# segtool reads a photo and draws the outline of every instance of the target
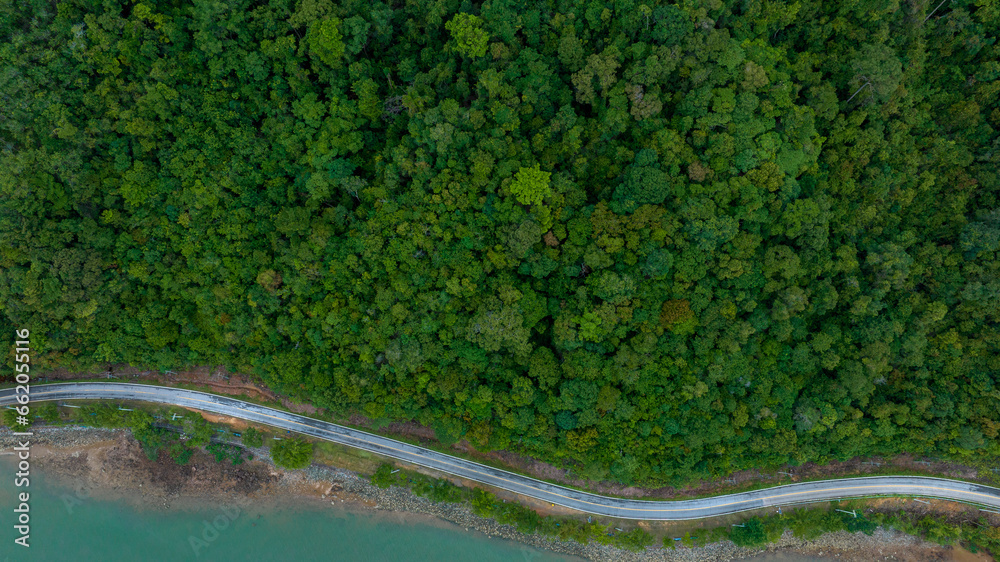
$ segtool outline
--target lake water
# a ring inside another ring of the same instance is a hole
[[[0,464],[0,561],[168,561],[189,560],[222,561],[379,561],[523,561],[548,562],[581,560],[464,530],[456,526],[420,518],[374,513],[359,513],[307,505],[271,506],[265,509],[224,510],[221,506],[157,511],[139,510],[123,503],[80,497],[67,485],[58,485],[33,472],[30,489],[30,549],[15,545],[14,512],[16,493],[25,489],[14,487],[12,457],[2,456]]]

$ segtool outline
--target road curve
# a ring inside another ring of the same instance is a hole
[[[972,483],[929,477],[895,476],[865,477],[797,483],[752,491],[692,500],[660,501],[625,499],[601,496],[559,486],[377,435],[227,397],[185,389],[138,384],[85,382],[32,385],[31,401],[89,399],[137,400],[193,408],[217,414],[232,416],[365,450],[591,514],[637,520],[684,520],[705,518],[766,507],[826,501],[845,498],[882,495],[902,495],[939,498],[972,503],[1000,510],[1000,489]],[[0,406],[15,404],[15,389],[0,389]]]

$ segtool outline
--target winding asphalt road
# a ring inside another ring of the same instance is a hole
[[[373,434],[227,397],[185,389],[138,384],[85,382],[33,385],[30,392],[31,401],[86,399],[135,400],[187,407],[217,414],[236,417],[357,448],[500,488],[587,513],[633,520],[684,520],[705,518],[766,507],[817,502],[866,496],[899,495],[940,498],[978,504],[1000,511],[1000,489],[966,482],[928,477],[898,476],[865,477],[797,483],[759,490],[699,499],[676,501],[650,501],[606,497],[570,489]],[[1,389],[0,406],[15,404],[14,389]]]

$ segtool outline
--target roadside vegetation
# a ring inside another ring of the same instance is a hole
[[[566,540],[574,540],[583,544],[593,541],[631,550],[639,550],[653,544],[652,537],[644,530],[633,525],[626,531],[615,530],[613,523],[586,522],[576,518],[539,515],[536,511],[513,501],[500,500],[493,493],[477,488],[472,489],[456,486],[446,479],[439,479],[408,470],[395,470],[391,464],[381,464],[371,478],[371,483],[384,489],[394,485],[410,488],[415,494],[437,502],[467,503],[476,515],[493,519],[500,523],[515,526],[519,532],[529,534],[536,533]]]
[[[632,521],[613,520],[601,521],[605,518],[545,516],[515,501],[500,500],[493,493],[477,488],[470,489],[456,486],[446,479],[439,479],[382,463],[371,477],[372,484],[384,488],[395,485],[410,488],[415,494],[439,502],[467,503],[477,515],[515,526],[520,532],[528,534],[536,533],[586,544],[591,541],[632,550],[641,550],[662,540],[662,547],[672,549],[682,546],[693,548],[724,540],[746,547],[761,547],[778,540],[787,529],[796,537],[805,540],[813,540],[824,534],[840,531],[861,532],[870,535],[879,527],[894,529],[944,545],[959,544],[973,552],[983,548],[993,553],[1000,552],[1000,526],[991,525],[985,516],[951,523],[943,516],[910,513],[906,510],[873,512],[863,499],[783,509],[780,514],[754,515],[723,526],[710,526],[678,535],[668,534],[658,538]]]
[[[214,456],[216,462],[221,463],[229,459],[233,465],[243,464],[244,460],[252,460],[253,456],[252,453],[248,453],[238,446],[220,443],[211,443],[205,446],[205,450]]]
[[[34,408],[30,420],[41,419],[48,425],[70,424],[102,428],[128,428],[139,443],[145,455],[151,460],[157,460],[162,453],[178,464],[187,464],[194,452],[200,449],[214,456],[218,463],[228,459],[233,464],[240,464],[253,458],[252,453],[230,441],[237,440],[239,436],[224,425],[211,423],[193,411],[175,408],[144,405],[140,407],[133,404],[131,408],[101,402],[97,403],[82,402],[76,407],[59,407],[54,402],[48,401]],[[3,423],[12,429],[19,430],[25,427],[16,423],[16,412],[4,408],[2,415]],[[263,440],[261,431],[254,430],[250,441],[262,444]],[[213,442],[214,437],[222,442]]]
[[[282,438],[271,445],[271,455],[275,465],[279,467],[290,469],[299,469],[307,467],[312,463],[313,449],[313,443],[304,439],[294,437],[292,438]]]
[[[241,436],[242,443],[247,447],[252,448],[257,448],[263,446],[263,434],[255,428],[251,427],[247,427],[243,432]]]
[[[758,547],[776,541],[786,529],[803,540],[812,540],[826,533],[842,531],[871,533],[880,526],[896,529],[944,545],[959,544],[975,553],[979,548],[1000,553],[1000,529],[984,518],[950,522],[942,516],[918,515],[902,510],[895,512],[865,510],[867,504],[862,500],[832,503],[827,507],[785,508],[781,514],[757,515],[736,524],[688,531],[679,537],[668,535],[658,538],[632,521],[544,515],[516,501],[503,500],[487,490],[457,486],[447,480],[404,469],[396,469],[389,463],[379,463],[376,455],[326,442],[315,443],[302,437],[285,437],[275,440],[265,431],[250,427],[237,434],[188,410],[160,407],[124,409],[120,406],[100,403],[83,405],[79,408],[59,408],[54,402],[45,402],[33,412],[47,424],[77,424],[98,427],[120,427],[130,429],[148,457],[154,461],[162,453],[179,464],[186,464],[195,451],[202,448],[219,462],[228,461],[235,465],[253,459],[253,454],[232,443],[210,442],[214,434],[223,433],[226,437],[239,438],[246,447],[259,447],[269,440],[272,458],[277,466],[290,469],[306,468],[316,459],[372,474],[370,482],[378,487],[401,486],[410,488],[415,494],[436,502],[467,503],[476,515],[512,525],[525,534],[535,533],[585,544],[591,541],[631,550],[640,550],[661,541],[664,548],[703,546],[721,540],[730,540],[739,546]],[[155,425],[157,419],[176,418],[185,435]],[[4,424],[14,424],[13,410],[3,409]],[[352,463],[343,463],[345,456],[356,460]]]
[[[824,534],[838,531],[861,532],[871,535],[878,527],[893,529],[946,546],[955,544],[974,552],[984,549],[993,554],[1000,553],[1000,526],[994,525],[982,514],[976,518],[966,517],[962,521],[949,522],[946,517],[914,513],[904,510],[893,511],[873,510],[862,500],[835,502],[825,507],[784,508],[780,514],[773,513],[763,516],[754,516],[740,523],[685,533],[683,537],[663,537],[663,548],[675,548],[678,544],[690,547],[702,546],[721,540],[730,540],[739,546],[759,547],[778,540],[787,529],[796,537],[805,540],[813,540]]]

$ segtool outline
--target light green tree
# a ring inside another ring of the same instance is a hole
[[[543,199],[551,193],[550,182],[551,173],[547,172],[541,171],[538,164],[532,168],[527,168],[521,167],[516,174],[513,182],[510,188],[511,192],[519,203],[526,205],[533,205],[541,203]]]
[[[461,12],[445,24],[446,29],[451,33],[452,38],[456,41],[458,52],[465,56],[474,58],[484,56],[486,53],[489,36],[481,27],[483,22],[479,17]]]
[[[342,35],[340,31],[341,19],[333,17],[328,17],[313,22],[309,26],[307,33],[307,40],[311,53],[318,57],[322,62],[331,67],[338,68],[341,64],[341,59],[345,50]]]

